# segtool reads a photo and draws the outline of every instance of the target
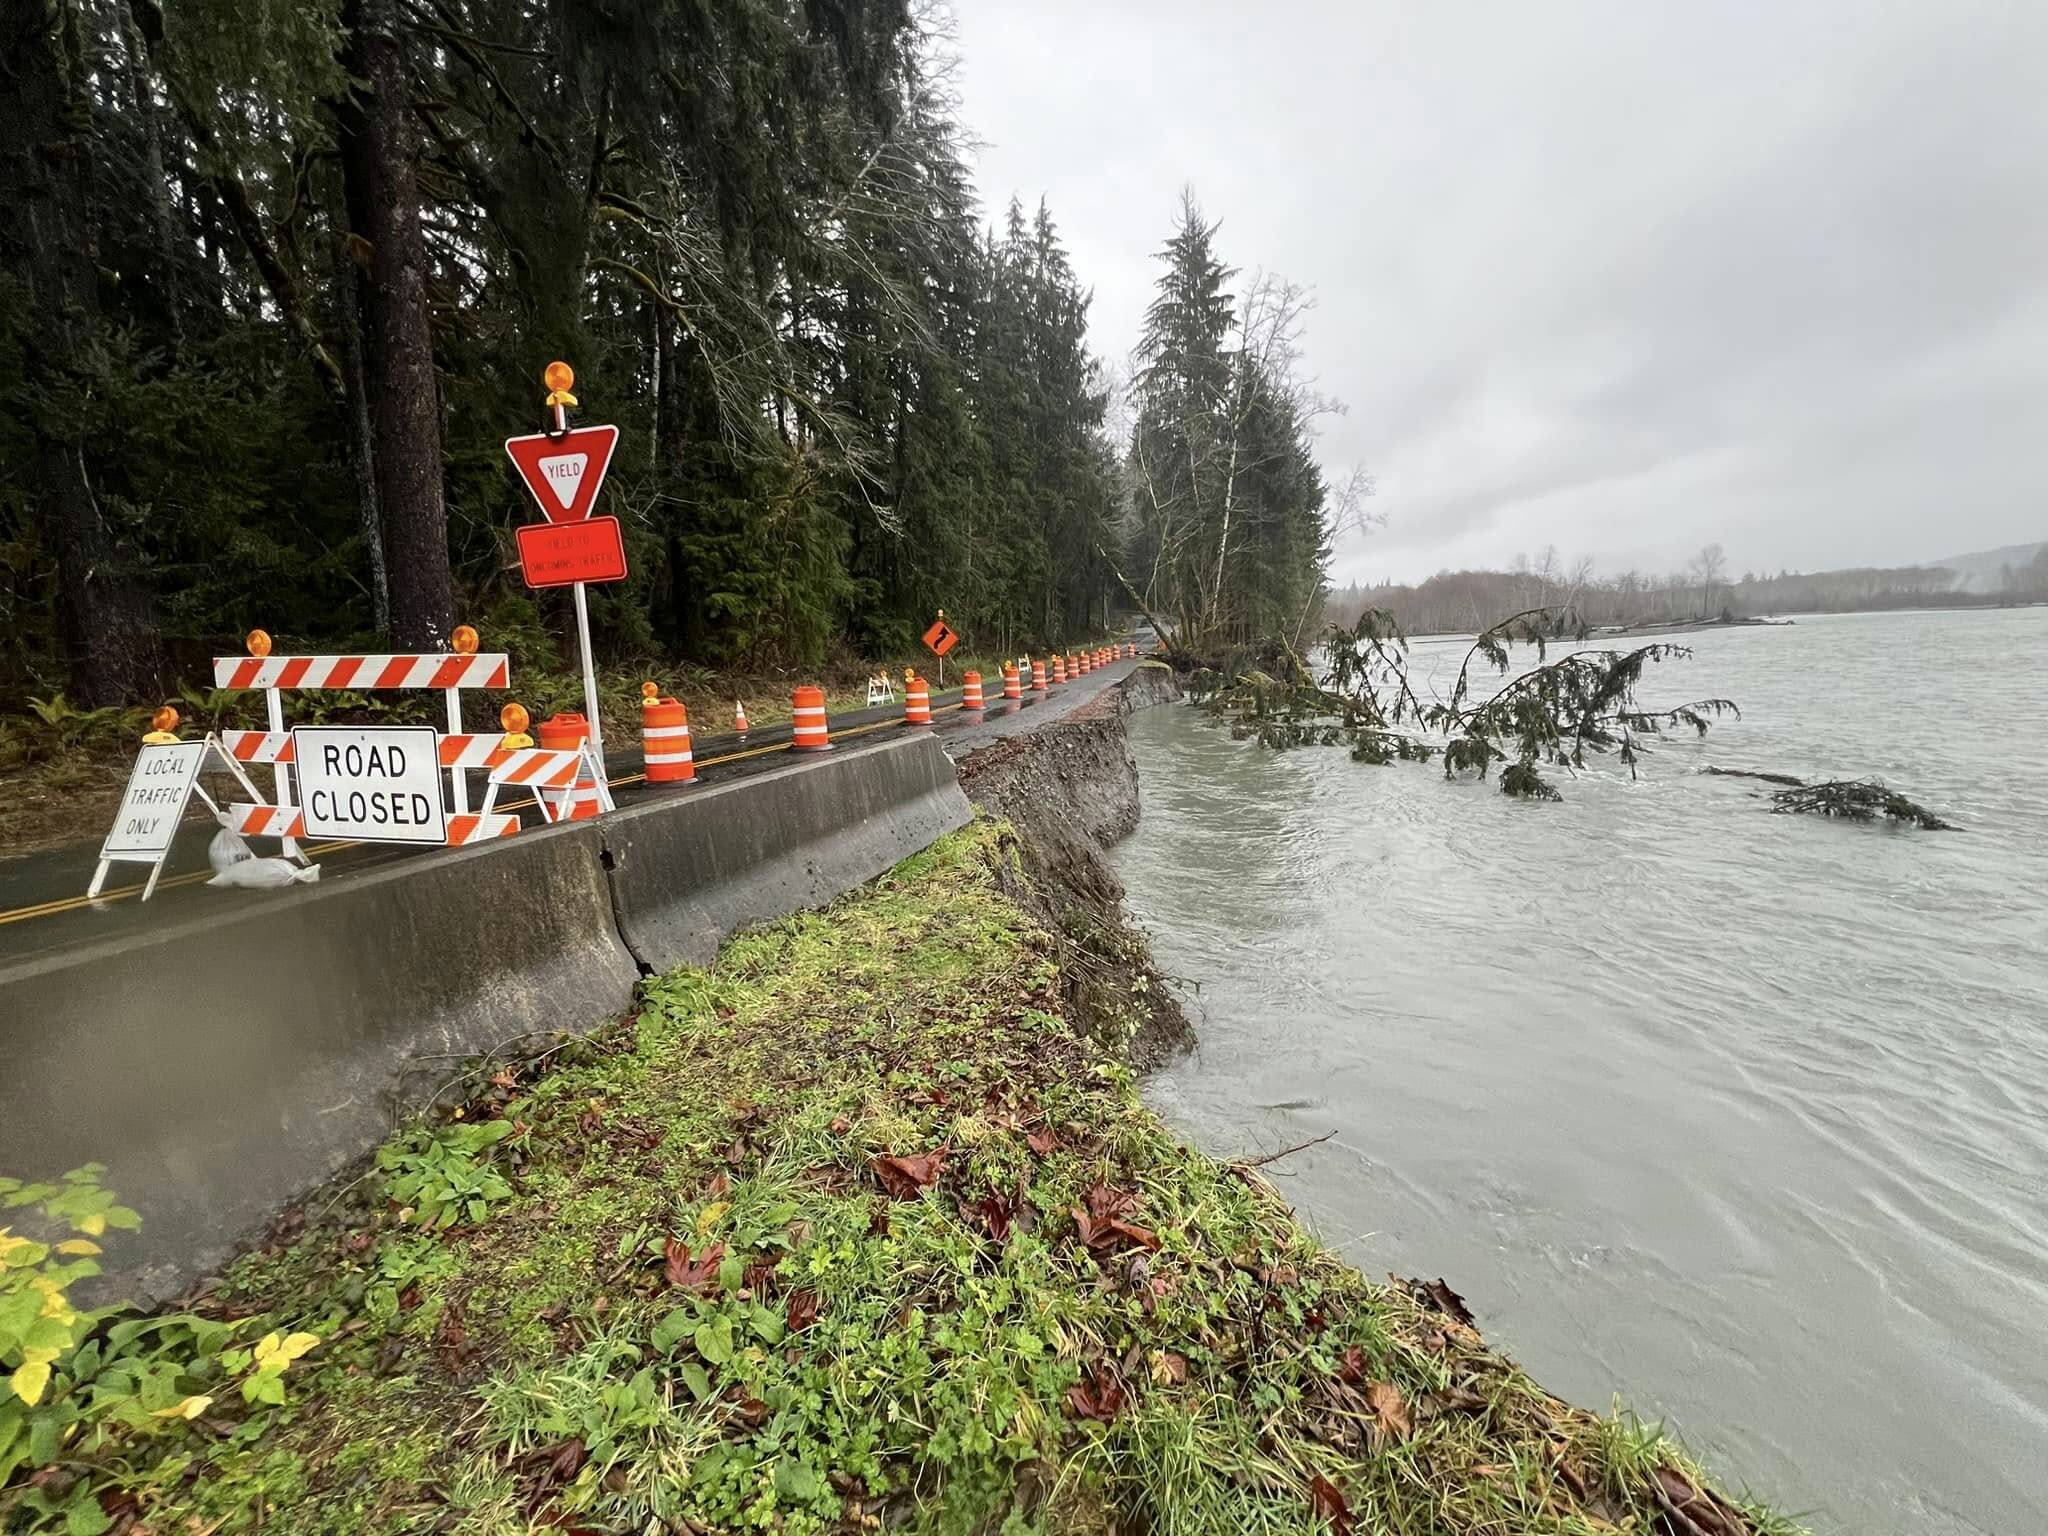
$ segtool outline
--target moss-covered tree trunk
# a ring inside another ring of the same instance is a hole
[[[361,295],[365,351],[364,377],[371,420],[377,500],[383,516],[393,639],[404,647],[431,648],[445,641],[453,625],[453,597],[443,487],[440,422],[428,304],[426,260],[415,166],[420,140],[410,113],[402,25],[392,0],[350,0],[345,7],[348,75],[357,83],[340,107],[341,145],[350,227],[371,249]]]
[[[163,657],[144,592],[133,576],[134,553],[93,488],[86,455],[95,391],[89,372],[101,315],[97,257],[88,201],[95,151],[79,20],[73,9],[38,0],[0,0],[0,124],[0,208],[0,266],[25,282],[28,338],[22,410],[30,425],[32,447],[26,475],[38,525],[56,557],[58,629],[66,649],[70,690],[85,707],[145,701],[162,687]]]

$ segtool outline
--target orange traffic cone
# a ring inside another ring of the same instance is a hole
[[[749,727],[743,703],[736,699],[734,717],[734,730],[739,736],[744,737],[748,734]]]

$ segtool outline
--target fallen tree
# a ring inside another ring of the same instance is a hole
[[[1646,705],[1637,698],[1646,667],[1691,656],[1687,647],[1659,642],[1628,650],[1573,650],[1551,659],[1554,643],[1585,640],[1588,630],[1572,609],[1545,607],[1517,612],[1480,633],[1468,650],[1448,698],[1424,700],[1409,679],[1407,640],[1391,613],[1368,609],[1350,629],[1332,625],[1325,635],[1328,669],[1320,680],[1284,640],[1272,644],[1282,663],[1277,670],[1195,667],[1188,680],[1189,692],[1213,711],[1233,718],[1235,733],[1276,748],[1346,744],[1356,760],[1378,764],[1442,759],[1446,778],[1472,773],[1483,779],[1498,764],[1503,793],[1553,801],[1563,797],[1540,773],[1542,766],[1583,769],[1592,754],[1614,753],[1634,774],[1647,739],[1680,728],[1705,734],[1713,718],[1740,713],[1731,699],[1704,698],[1669,706]],[[1515,645],[1533,646],[1538,664],[1512,677]],[[1489,694],[1481,687],[1488,671],[1508,680]]]

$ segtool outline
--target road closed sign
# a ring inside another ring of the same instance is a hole
[[[443,844],[447,837],[441,790],[436,731],[423,727],[298,727],[292,732],[306,836],[404,844]]]
[[[142,745],[114,823],[102,845],[100,860],[117,859],[128,862],[157,862],[169,848],[210,745],[203,741]]]

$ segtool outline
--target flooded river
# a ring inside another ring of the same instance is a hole
[[[1151,1080],[1150,1100],[1197,1143],[1218,1154],[1265,1153],[1335,1131],[1270,1171],[1326,1240],[1366,1271],[1448,1277],[1491,1336],[1552,1390],[1594,1408],[1614,1397],[1676,1429],[1728,1480],[1805,1516],[1818,1530],[2029,1535],[2048,1529],[2048,609],[1840,616],[1684,637],[1695,658],[1651,670],[1645,703],[1727,694],[1745,711],[1703,741],[1660,744],[1633,785],[1623,770],[1557,778],[1565,804],[1527,805],[1416,765],[1358,766],[1338,749],[1266,753],[1177,706],[1131,717],[1145,811],[1118,864],[1162,966],[1186,982],[1200,1049]],[[1879,776],[1969,831],[1938,835],[1769,815],[1757,784],[1695,774],[1706,763],[1824,777]],[[1464,645],[1420,643],[1414,670],[1447,691]]]

